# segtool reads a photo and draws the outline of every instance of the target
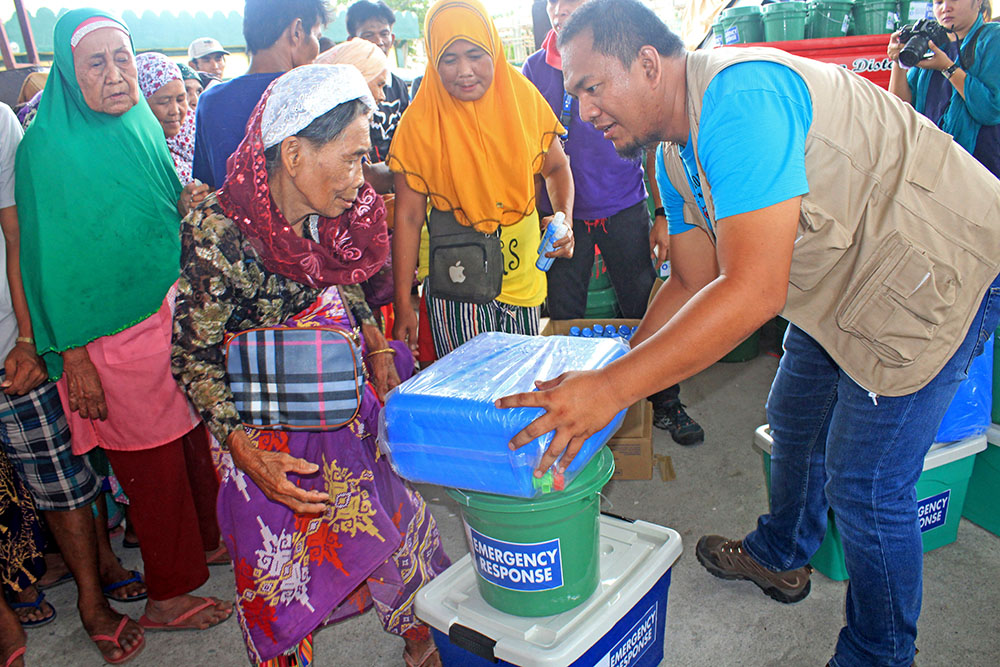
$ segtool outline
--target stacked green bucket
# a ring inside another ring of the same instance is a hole
[[[591,319],[608,319],[617,317],[617,299],[603,258],[599,251],[595,249],[595,261],[588,288],[586,307],[584,317]]]
[[[805,38],[807,18],[809,7],[807,2],[801,1],[775,2],[762,7],[762,20],[764,37],[767,42],[801,40]]]
[[[848,34],[852,11],[854,4],[853,0],[813,0],[809,4],[809,11],[806,34],[806,38],[825,38],[842,37]]]
[[[859,0],[855,3],[853,12],[854,28],[854,33],[858,35],[885,34],[894,32],[901,23],[900,18],[900,4],[895,0]],[[909,4],[904,1],[905,11],[908,12]],[[903,23],[908,16],[903,15]]]
[[[448,495],[460,504],[470,550],[476,568],[478,590],[487,603],[505,613],[527,617],[549,616],[564,612],[581,604],[596,590],[600,577],[598,552],[600,493],[614,471],[613,455],[605,446],[564,490],[551,492],[529,499],[449,489]]]
[[[764,41],[764,31],[760,6],[742,6],[727,9],[722,12],[718,21],[723,37],[723,44],[727,45],[738,44],[755,43]]]

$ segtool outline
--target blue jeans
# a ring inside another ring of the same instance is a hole
[[[874,396],[851,379],[813,339],[792,324],[785,333],[784,353],[767,402],[767,415],[773,435],[771,466],[771,513],[759,517],[757,529],[744,538],[744,548],[757,561],[775,572],[803,567],[818,549],[826,531],[828,507],[833,509],[842,538],[850,581],[846,601],[846,626],[841,631],[832,663],[835,667],[874,666],[909,667],[914,659],[917,621],[922,599],[922,543],[917,514],[915,485],[921,473],[923,461],[945,413],[969,367],[1000,320],[1000,276],[987,293],[963,343],[942,370],[924,389],[901,397]]]

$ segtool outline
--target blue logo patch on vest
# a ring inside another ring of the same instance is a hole
[[[918,501],[918,516],[921,532],[925,532],[932,529],[944,525],[946,521],[950,499],[951,488],[941,493]]]
[[[657,609],[658,604],[654,603],[642,617],[615,645],[598,664],[599,667],[627,667],[638,663],[648,650],[653,647],[656,635]]]
[[[476,569],[480,576],[487,581],[499,587],[517,591],[544,591],[559,588],[563,583],[560,543],[559,538],[544,542],[523,544],[493,539],[469,527],[469,542]]]

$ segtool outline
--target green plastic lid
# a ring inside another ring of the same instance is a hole
[[[748,6],[734,7],[724,10],[721,15],[721,18],[726,19],[754,16],[762,14],[760,6],[753,5],[755,6]]]
[[[795,0],[793,1],[771,3],[762,7],[763,14],[768,15],[782,13],[804,13],[808,12],[808,2]]]
[[[565,490],[550,492],[534,498],[522,498],[453,489],[447,489],[448,495],[462,505],[474,509],[479,509],[497,512],[516,513],[542,511],[565,505],[600,491],[610,479],[614,470],[614,460],[611,452],[605,445],[577,475]]]
[[[810,8],[815,7],[829,6],[830,7],[841,7],[846,6],[851,7],[855,4],[854,0],[812,0],[808,3]]]

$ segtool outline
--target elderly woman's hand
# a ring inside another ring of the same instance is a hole
[[[200,182],[196,179],[184,187],[177,204],[177,209],[182,217],[186,216],[188,212],[199,204],[207,197],[210,192],[209,186]]]
[[[288,479],[287,474],[292,473],[303,475],[313,474],[319,470],[318,465],[282,452],[260,450],[254,446],[248,435],[242,430],[236,430],[226,440],[235,465],[250,477],[267,498],[285,505],[295,512],[306,514],[319,513],[326,510],[329,495],[323,492],[306,490],[298,486]]]
[[[108,410],[102,384],[97,370],[91,360],[85,347],[76,347],[63,352],[64,371],[67,381],[68,399],[70,410],[78,412],[83,419],[90,419],[107,420]]]
[[[384,402],[386,394],[401,383],[394,361],[395,352],[388,344],[381,331],[376,327],[365,324],[361,328],[367,350],[366,361],[372,383],[379,399]]]

